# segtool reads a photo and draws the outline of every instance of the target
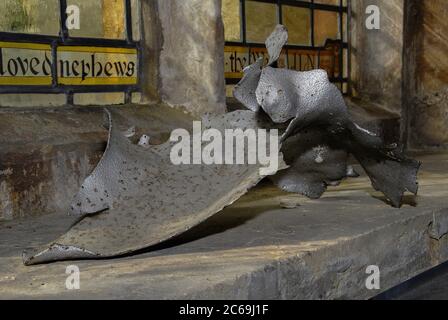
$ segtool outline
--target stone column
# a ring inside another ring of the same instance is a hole
[[[352,48],[351,67],[352,94],[357,97],[395,114],[399,115],[401,111],[401,85],[403,38],[403,12],[404,0],[352,0],[351,43]],[[380,10],[380,30],[368,30],[365,25],[367,17],[366,8],[370,5],[376,5]]]
[[[160,52],[158,73],[160,84],[159,90],[160,98],[165,102],[174,106],[183,106],[189,111],[198,115],[208,112],[221,113],[225,111],[224,45],[224,31],[221,14],[221,0],[157,0],[157,7],[158,17],[163,38]]]
[[[415,70],[410,80],[415,82],[415,90],[408,93],[412,99],[408,109],[409,126],[408,130],[410,146],[414,148],[448,148],[448,61],[447,57],[448,47],[447,37],[448,31],[448,6],[445,0],[424,0],[418,2],[418,14],[411,23],[418,25],[410,36],[415,37],[417,43],[410,49],[415,51],[406,54],[413,56],[414,60],[408,62]]]

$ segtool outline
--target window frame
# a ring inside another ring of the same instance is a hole
[[[289,61],[288,50],[309,50],[317,52],[318,60],[317,69],[320,65],[320,52],[326,49],[327,44],[335,44],[339,46],[339,59],[338,64],[340,67],[339,76],[330,78],[330,81],[341,84],[341,90],[345,94],[349,92],[350,64],[350,40],[351,0],[346,0],[346,7],[343,0],[339,0],[339,5],[316,3],[315,0],[306,1],[292,0],[239,0],[240,4],[240,12],[241,32],[240,30],[241,41],[225,41],[225,47],[242,47],[251,50],[251,48],[264,48],[265,44],[261,43],[247,42],[247,30],[246,1],[262,2],[276,5],[277,13],[277,22],[283,25],[283,13],[282,6],[288,6],[310,9],[310,25],[311,29],[310,34],[311,45],[285,45],[286,56]],[[326,44],[322,46],[315,46],[315,10],[318,10],[338,13],[338,28],[340,39],[336,40],[327,40]],[[226,85],[232,85],[238,83],[240,79],[232,78],[226,78]],[[344,77],[345,62],[347,65],[347,77]],[[347,50],[347,61],[344,61],[344,50]],[[345,27],[343,19],[345,13],[346,15],[346,22]],[[344,84],[347,85],[347,92],[344,92]],[[344,34],[346,40],[344,43]]]
[[[124,39],[91,38],[89,37],[72,37],[66,25],[67,18],[67,0],[59,0],[59,35],[57,36],[27,33],[5,32],[0,32],[0,41],[22,42],[26,42],[50,45],[52,54],[52,68],[51,72],[52,82],[52,86],[32,85],[16,85],[18,86],[4,85],[0,86],[0,94],[31,94],[35,93],[50,94],[66,94],[66,102],[69,106],[74,104],[74,93],[97,93],[120,92],[125,93],[125,104],[131,103],[132,99],[132,93],[141,91],[142,52],[141,47],[142,40],[135,41],[133,38],[133,28],[131,0],[124,0],[125,16],[125,24],[126,30]],[[58,84],[57,50],[59,46],[86,46],[137,49],[137,85],[66,85]],[[142,20],[140,16],[140,23],[139,27],[141,27]],[[139,6],[142,4],[138,1]]]

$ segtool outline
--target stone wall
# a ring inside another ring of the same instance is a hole
[[[160,96],[163,101],[171,105],[186,107],[191,113],[200,114],[207,112],[225,112],[224,48],[224,30],[221,15],[221,0],[157,0],[158,14],[163,40],[160,56],[159,74],[160,80]]]
[[[352,2],[351,45],[352,49],[351,64],[351,87],[353,96],[358,104],[384,110],[402,117],[402,127],[403,141],[407,141],[409,147],[415,149],[437,148],[445,150],[448,145],[448,61],[447,57],[448,47],[447,35],[448,31],[448,6],[445,0],[357,0]],[[380,30],[369,30],[365,27],[366,7],[371,4],[379,6],[381,13],[381,23]]]
[[[353,96],[362,100],[367,104],[375,104],[377,107],[399,115],[401,111],[401,86],[403,39],[403,14],[404,0],[354,0],[352,4],[351,39],[352,48],[351,67],[351,87]],[[369,30],[364,26],[367,16],[365,12],[368,5],[378,5],[381,15],[380,30]]]
[[[413,107],[409,111],[410,124],[409,122],[410,145],[416,148],[434,147],[439,148],[448,148],[448,54],[448,3],[444,0],[425,0],[420,2],[418,8],[421,23],[416,31],[417,41],[415,48],[415,61],[410,61],[410,63],[414,63],[416,67],[414,76],[416,80],[416,91],[412,97],[414,102]]]

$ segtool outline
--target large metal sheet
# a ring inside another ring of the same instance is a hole
[[[65,234],[58,239],[46,246],[24,254],[24,262],[28,265],[51,261],[69,259],[110,257],[125,254],[160,243],[193,227],[235,201],[263,178],[260,174],[261,165],[202,165],[198,164],[184,165],[174,165],[170,160],[170,153],[176,142],[168,142],[164,144],[147,148],[133,144],[117,129],[110,114],[108,146],[100,162],[92,174],[85,180],[72,206],[72,213],[85,216]],[[237,111],[229,114],[210,116],[201,121],[203,128],[213,128],[222,132],[226,129],[267,128],[270,124],[251,111]]]

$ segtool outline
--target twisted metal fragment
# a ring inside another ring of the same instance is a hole
[[[283,143],[282,150],[285,162],[289,164],[289,168],[281,171],[276,175],[269,178],[279,187],[286,192],[299,193],[313,199],[317,199],[321,197],[326,190],[328,185],[337,185],[350,174],[350,169],[347,164],[348,154],[345,150],[339,147],[326,137],[325,133],[321,130],[309,130],[306,132],[290,137]]]
[[[267,39],[265,43],[269,56],[269,60],[268,65],[271,66],[277,62],[281,54],[283,47],[287,43],[288,39],[288,32],[286,27],[282,25],[277,25],[271,35]]]
[[[395,207],[400,207],[404,192],[409,191],[416,194],[418,190],[417,175],[420,165],[418,161],[405,158],[398,150],[398,146],[387,146],[380,137],[363,128],[351,120],[342,93],[329,80],[325,70],[316,70],[304,72],[275,68],[268,66],[261,71],[255,95],[260,108],[277,124],[286,124],[287,128],[282,137],[284,144],[282,152],[294,154],[285,160],[290,168],[273,178],[274,182],[284,190],[301,193],[313,198],[320,197],[328,185],[336,184],[343,178],[357,175],[347,165],[343,155],[348,153],[354,155],[369,176],[375,189],[383,192]],[[275,60],[281,49],[277,46],[284,44],[279,36],[281,28],[277,27],[270,37]],[[314,163],[315,150],[324,150],[327,156],[323,163]],[[236,95],[240,102],[251,110],[256,110],[252,103],[248,106],[248,101]],[[288,139],[295,137],[293,147]],[[252,78],[251,87],[255,85]]]

